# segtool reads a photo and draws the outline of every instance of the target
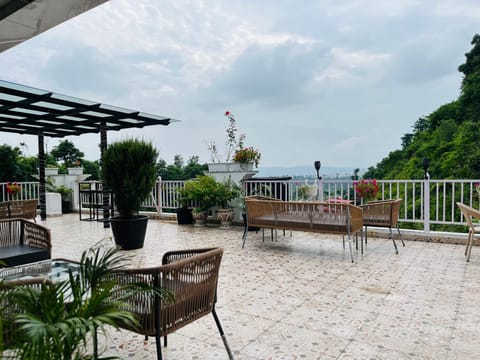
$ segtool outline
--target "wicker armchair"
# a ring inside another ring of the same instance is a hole
[[[392,231],[392,227],[396,227],[401,241],[404,247],[405,244],[401,236],[398,224],[399,215],[402,199],[395,199],[391,200],[386,200],[372,201],[360,206],[363,211],[363,224],[365,228],[365,243],[367,243],[367,227],[369,226],[389,228],[391,238],[397,254],[398,254],[398,250]]]
[[[47,259],[51,258],[51,234],[48,228],[25,219],[14,219],[0,220],[0,260],[3,266],[13,266]]]
[[[158,287],[168,290],[174,297],[173,301],[162,300],[151,292],[141,292],[131,296],[127,301],[128,310],[136,314],[139,320],[139,328],[119,325],[126,329],[143,335],[156,337],[157,358],[162,360],[160,337],[164,336],[164,346],[167,346],[167,335],[172,333],[186,325],[208,314],[212,313],[230,359],[233,357],[220,322],[215,310],[218,276],[220,264],[223,253],[223,248],[205,248],[188,250],[172,251],[164,254],[161,266],[149,268],[121,270],[111,274],[119,284],[143,283],[153,287]]]
[[[457,205],[461,211],[464,218],[468,225],[469,229],[469,233],[467,239],[465,251],[465,256],[467,256],[466,262],[469,262],[470,260],[471,251],[475,235],[480,235],[480,226],[474,224],[473,219],[480,221],[480,211],[473,208],[457,201]]]

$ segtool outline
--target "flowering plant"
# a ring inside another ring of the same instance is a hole
[[[358,196],[366,201],[368,201],[376,199],[379,189],[376,179],[370,180],[372,179],[362,179],[361,181],[357,181],[353,183],[354,188]]]
[[[10,183],[9,181],[6,185],[7,194],[8,193],[14,195],[15,195],[20,192],[21,188],[21,185],[16,182]]]
[[[233,159],[234,162],[244,164],[253,162],[255,165],[255,167],[258,167],[261,156],[260,152],[252,147],[248,147],[244,148],[236,149]]]
[[[475,183],[473,184],[476,191],[479,196],[480,196],[480,183],[476,182],[478,183]]]
[[[237,124],[234,116],[230,111],[226,111],[224,115],[228,118],[229,124],[226,129],[227,136],[225,146],[225,161],[228,162],[231,160],[238,163],[248,163],[253,162],[257,168],[261,156],[260,152],[252,147],[244,147],[245,135],[244,133],[238,135]],[[210,141],[207,148],[210,150],[212,162],[221,162],[222,158],[218,153],[217,147],[214,141]]]

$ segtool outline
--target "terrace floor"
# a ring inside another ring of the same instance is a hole
[[[399,246],[399,255],[395,254],[391,240],[370,238],[364,255],[355,250],[355,263],[351,263],[348,248],[342,249],[342,236],[294,232],[284,237],[279,231],[278,241],[272,242],[266,232],[266,241],[262,242],[261,234],[249,233],[245,249],[241,248],[242,229],[238,227],[226,230],[212,227],[179,226],[175,223],[150,219],[144,248],[130,252],[138,266],[159,265],[164,251],[175,249],[221,246],[225,251],[221,266],[217,310],[235,358],[252,360],[279,359],[478,359],[480,352],[480,248],[474,247],[470,264],[465,262],[463,245],[406,241],[406,247]],[[226,353],[212,317],[208,316],[169,336],[169,346],[163,350],[164,359],[227,359]],[[52,229],[53,256],[79,260],[81,252],[101,239],[111,236],[111,229],[103,229],[103,223],[80,221],[77,214],[49,218],[45,225]],[[154,339],[147,341],[140,335],[111,329],[102,347],[106,354],[118,356],[122,359],[156,359]]]

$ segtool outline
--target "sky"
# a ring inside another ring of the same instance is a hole
[[[1,79],[63,94],[182,120],[166,127],[162,126],[108,133],[108,142],[134,137],[153,142],[161,157],[170,164],[178,153],[186,161],[195,154],[203,163],[212,161],[207,146],[213,140],[223,155],[228,119],[223,114],[229,110],[235,117],[239,133],[245,133],[245,145],[255,147],[263,154],[259,166],[296,166],[313,164],[313,160],[321,160],[322,166],[364,168],[375,165],[391,152],[401,148],[401,136],[411,132],[415,121],[459,97],[462,75],[457,69],[464,61],[474,34],[480,32],[480,6],[477,0],[349,0],[203,0],[111,0],[0,54]],[[99,158],[99,134],[68,137],[91,161]],[[25,155],[37,155],[37,137],[0,133],[0,142],[15,146],[25,142]],[[47,152],[59,143],[60,139],[46,138]]]

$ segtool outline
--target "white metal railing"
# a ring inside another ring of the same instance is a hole
[[[465,221],[455,203],[460,202],[475,208],[480,208],[480,197],[475,188],[475,183],[480,183],[480,180],[427,180],[378,180],[379,188],[378,200],[399,198],[403,199],[400,215],[400,222],[415,223],[422,226],[425,231],[429,231],[431,224],[465,225]],[[331,179],[319,180],[261,180],[249,179],[242,183],[244,194],[249,195],[259,194],[286,200],[325,200],[335,198],[339,198],[350,201],[354,204],[361,204],[361,199],[357,198],[352,180],[335,180]],[[172,211],[181,205],[179,201],[178,189],[183,187],[185,182],[180,180],[172,181],[162,181],[159,178],[150,196],[142,205],[142,210],[158,212]],[[21,189],[19,193],[15,195],[15,199],[39,199],[39,187],[38,182],[20,182]],[[14,198],[7,191],[6,187],[7,183],[0,183],[0,200],[5,201]]]
[[[378,195],[379,200],[399,198],[403,199],[399,221],[422,225],[425,231],[429,231],[431,224],[460,225],[466,224],[455,202],[461,202],[469,206],[480,208],[480,195],[476,191],[474,184],[480,182],[480,180],[427,180],[377,180],[380,188]],[[260,180],[250,179],[243,183],[244,194],[248,195],[259,194],[286,200],[325,200],[335,198],[340,198],[358,205],[362,203],[355,192],[352,180],[335,180],[331,179],[321,180]],[[176,190],[184,185],[184,181],[161,181],[156,187],[162,189],[161,209],[174,209],[180,206]]]
[[[19,200],[24,200],[39,199],[39,182],[17,182],[20,187],[20,191],[16,194],[12,194],[8,193],[7,188],[7,183],[3,181],[0,185],[0,201]]]

